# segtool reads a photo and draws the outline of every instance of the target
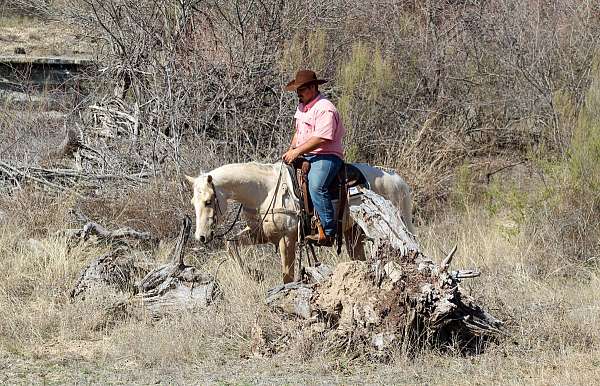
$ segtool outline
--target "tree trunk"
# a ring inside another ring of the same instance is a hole
[[[217,282],[211,275],[198,271],[195,267],[187,266],[184,262],[184,248],[189,237],[191,226],[191,221],[187,215],[184,219],[170,263],[156,267],[148,273],[148,262],[127,254],[128,248],[118,248],[114,251],[96,259],[87,267],[83,270],[71,293],[73,299],[85,300],[93,294],[94,298],[104,297],[110,301],[106,309],[118,309],[122,311],[124,302],[132,306],[139,300],[150,313],[155,317],[184,310],[193,310],[205,308],[219,299],[221,295]],[[138,231],[128,230],[127,235],[139,235]],[[137,285],[136,278],[146,273]],[[115,234],[102,228],[104,233]]]
[[[304,283],[293,283],[270,290],[266,302],[280,311],[296,315],[322,326],[327,333],[336,335],[343,341],[370,347],[380,352],[395,346],[409,351],[424,344],[437,345],[456,344],[465,349],[480,350],[484,342],[501,334],[502,323],[478,306],[473,298],[461,292],[459,282],[461,278],[478,276],[478,271],[448,271],[456,249],[455,247],[439,266],[422,253],[414,235],[407,230],[397,209],[388,201],[369,190],[364,190],[350,202],[350,214],[372,243],[371,252],[366,261],[343,262],[337,265],[328,279]]]

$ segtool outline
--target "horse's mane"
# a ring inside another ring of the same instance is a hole
[[[234,178],[239,181],[248,180],[261,177],[266,178],[270,180],[276,177],[281,165],[280,162],[272,164],[252,161],[250,162],[225,164],[207,172],[201,173],[200,176],[210,175],[218,179],[225,177],[226,178]]]
[[[203,174],[219,173],[220,171],[224,171],[233,168],[250,168],[259,171],[265,172],[269,172],[269,173],[273,171],[274,167],[279,165],[279,163],[262,163],[254,161],[239,163],[232,163],[223,165],[216,168],[208,172],[202,173]]]

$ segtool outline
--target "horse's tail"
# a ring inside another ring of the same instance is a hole
[[[403,206],[402,215],[403,219],[408,230],[413,234],[415,234],[415,229],[412,220],[413,217],[412,212],[413,208],[412,193],[411,189],[406,184],[407,188],[407,194],[404,194],[402,198],[402,208]]]
[[[415,234],[414,226],[412,220],[412,211],[413,207],[412,196],[412,191],[408,184],[397,174],[393,176],[397,179],[397,185],[395,201],[401,210],[401,216],[409,232]]]

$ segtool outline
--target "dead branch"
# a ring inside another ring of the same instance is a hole
[[[0,176],[5,175],[4,181],[0,180],[0,183],[9,183],[19,185],[24,181],[30,181],[48,188],[56,192],[61,192],[69,190],[79,182],[84,181],[89,185],[94,186],[100,186],[104,181],[111,180],[123,180],[135,183],[145,183],[150,175],[148,172],[141,172],[134,174],[102,174],[72,169],[50,169],[25,165],[12,165],[4,161],[0,161]],[[75,195],[82,196],[78,193],[74,192]]]
[[[486,340],[496,338],[501,332],[502,322],[483,310],[474,299],[462,292],[459,285],[460,279],[478,276],[478,272],[471,270],[447,272],[456,250],[455,246],[439,266],[422,253],[414,237],[406,228],[397,209],[388,201],[368,190],[363,189],[361,194],[350,203],[350,214],[372,242],[371,253],[366,262],[356,261],[337,264],[330,277],[315,283],[293,283],[276,287],[268,292],[267,303],[279,311],[309,319],[311,323],[322,324],[329,333],[346,340],[350,337],[363,349],[373,348],[378,351],[392,347],[415,348],[422,344],[444,345],[455,339],[467,349],[480,350]]]
[[[194,267],[185,265],[183,252],[191,230],[191,221],[187,215],[183,222],[170,263],[158,266],[147,259],[134,254],[127,248],[118,248],[93,260],[82,272],[71,292],[71,298],[84,300],[88,297],[107,299],[107,309],[117,309],[123,312],[123,307],[131,309],[141,304],[156,318],[173,313],[203,309],[217,301],[222,295],[217,282],[211,275],[202,272]],[[111,238],[116,233],[107,231],[100,227],[100,231],[103,237]],[[121,232],[124,237],[133,235],[128,232]],[[134,232],[135,237],[140,236],[141,232]],[[96,232],[98,227],[94,226]]]
[[[194,267],[185,265],[183,259],[184,255],[183,251],[189,237],[191,226],[191,218],[185,216],[173,254],[171,263],[156,268],[145,276],[138,285],[140,296],[146,308],[156,316],[183,310],[192,310],[209,306],[221,296],[218,284],[211,275],[201,272]]]

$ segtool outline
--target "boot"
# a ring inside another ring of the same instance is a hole
[[[329,247],[333,246],[333,245],[335,241],[335,236],[332,235],[330,236],[323,233],[319,232],[319,234],[315,234],[306,236],[305,239],[310,243],[319,246],[325,246]]]

